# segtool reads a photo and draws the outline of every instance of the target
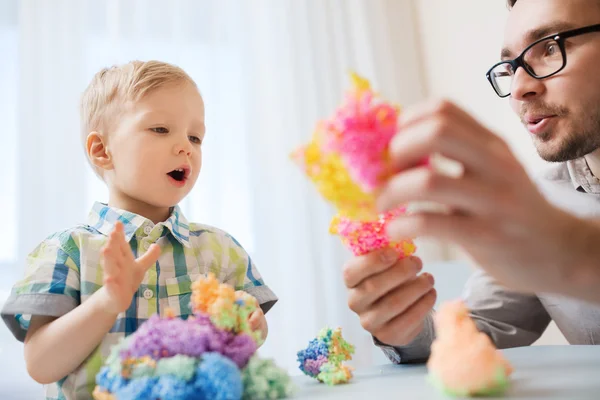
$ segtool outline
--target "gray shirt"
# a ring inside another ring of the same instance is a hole
[[[498,348],[506,348],[530,345],[540,337],[552,320],[570,344],[582,344],[591,345],[600,344],[600,306],[560,296],[540,293],[533,295],[513,292],[498,284],[484,272],[479,270],[470,277],[466,284],[463,297],[470,310],[471,315],[479,330],[489,335]],[[547,199],[556,206],[582,218],[600,218],[600,180],[593,175],[584,158],[554,165],[535,179],[538,186]],[[429,358],[431,344],[435,336],[431,312],[425,320],[424,328],[417,338],[407,346],[399,347],[388,346],[375,340],[390,360],[395,363],[422,362]]]

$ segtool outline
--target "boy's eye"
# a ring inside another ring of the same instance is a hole
[[[161,134],[165,134],[169,133],[169,130],[167,128],[163,127],[154,127],[156,128],[151,128],[150,130],[157,133]]]
[[[191,142],[196,144],[200,144],[202,143],[202,139],[196,136],[189,136],[189,138]]]

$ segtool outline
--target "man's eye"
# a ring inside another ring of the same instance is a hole
[[[556,44],[552,43],[546,46],[546,51],[547,55],[552,56],[556,54],[558,50]]]
[[[165,134],[169,133],[169,130],[167,128],[163,127],[157,127],[155,128],[151,128],[152,131],[161,134]]]

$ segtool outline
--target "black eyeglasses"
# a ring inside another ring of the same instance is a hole
[[[521,67],[531,76],[536,79],[542,79],[547,78],[559,72],[565,68],[567,60],[565,48],[565,39],[583,34],[600,31],[600,24],[597,24],[547,36],[532,43],[515,59],[502,61],[494,65],[485,75],[499,97],[503,98],[510,95],[513,78],[518,68]]]

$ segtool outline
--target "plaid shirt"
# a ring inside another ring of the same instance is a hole
[[[132,333],[153,314],[158,313],[162,315],[167,308],[173,309],[176,314],[185,317],[190,315],[191,282],[212,271],[220,281],[227,283],[256,297],[265,312],[275,304],[277,297],[263,282],[259,272],[246,252],[234,238],[225,232],[210,226],[188,223],[178,207],[174,207],[168,220],[157,224],[139,215],[96,203],[90,212],[88,222],[65,231],[53,234],[36,247],[28,257],[26,276],[15,285],[2,311],[2,317],[17,339],[23,341],[26,335],[31,315],[60,317],[84,302],[103,284],[103,270],[100,263],[101,250],[118,220],[124,224],[126,239],[136,257],[144,253],[153,242],[159,244],[162,252],[158,262],[148,270],[128,309],[119,315],[111,330],[87,359],[73,372],[58,382],[45,386],[46,399],[91,399],[91,393],[95,385],[95,376],[110,352],[110,348],[122,338]]]

